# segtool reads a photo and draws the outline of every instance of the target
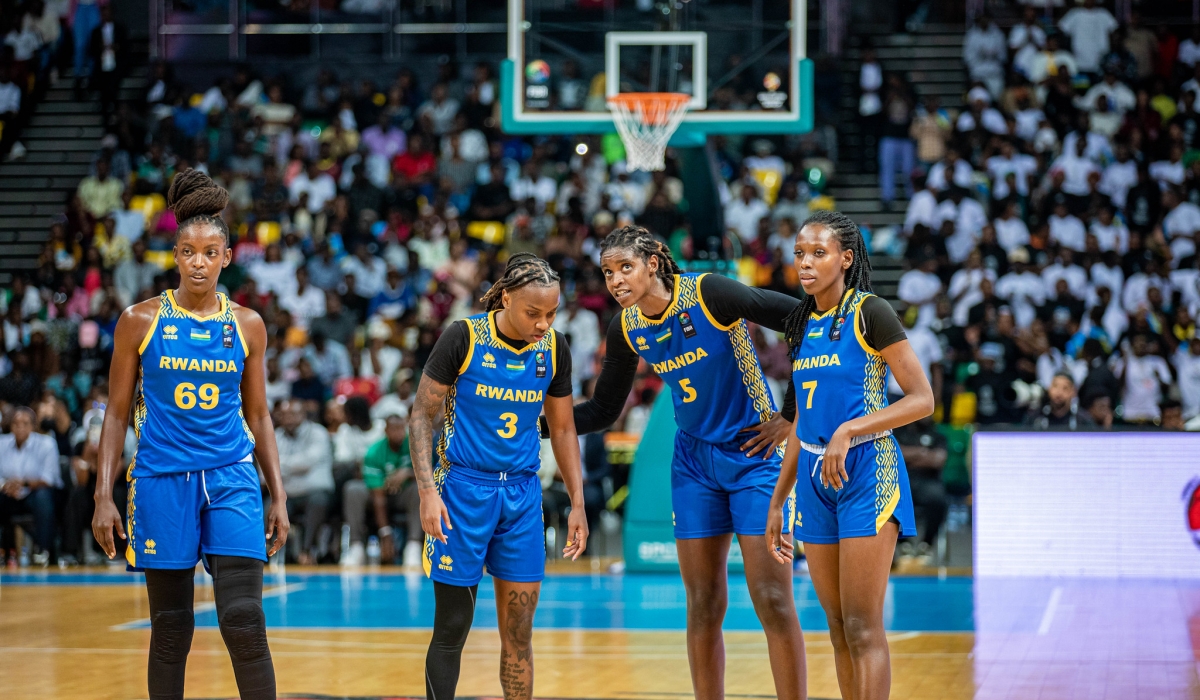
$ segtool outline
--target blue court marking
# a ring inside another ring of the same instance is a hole
[[[122,571],[68,574],[63,574],[42,570],[44,571],[25,571],[0,573],[0,585],[119,585],[140,584],[144,582],[144,575],[140,573]]]

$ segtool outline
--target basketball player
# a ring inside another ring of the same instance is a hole
[[[794,494],[798,503],[792,532],[804,543],[813,584],[828,621],[841,697],[862,700],[886,699],[890,691],[890,661],[883,621],[883,609],[889,571],[898,536],[914,536],[916,529],[906,469],[892,430],[930,415],[935,405],[931,387],[894,311],[886,301],[871,294],[870,265],[860,230],[848,217],[838,212],[818,211],[805,222],[795,240],[795,269],[808,296],[787,320],[786,336],[792,361],[797,410],[795,437],[789,440],[767,525],[769,551],[780,563],[791,564],[793,549],[785,536],[787,523],[777,511]],[[893,373],[905,396],[889,406],[886,397],[889,371]]]
[[[193,582],[195,565],[203,558],[212,575],[219,627],[229,652],[242,699],[274,699],[276,685],[262,607],[263,564],[285,544],[289,527],[275,439],[265,393],[266,326],[256,312],[236,305],[216,290],[218,275],[231,259],[228,229],[221,216],[230,196],[200,171],[186,170],[175,177],[167,198],[179,224],[173,256],[180,274],[180,287],[126,309],[118,321],[109,383],[110,394],[100,442],[93,534],[109,558],[115,557],[114,534],[129,541],[126,553],[128,568],[145,572],[152,632],[148,665],[149,696],[152,700],[183,699],[185,667],[193,635]],[[135,401],[133,424],[139,441],[133,462],[129,467],[127,521],[124,528],[111,496],[126,433],[130,404]],[[254,456],[258,457],[272,500],[264,538],[262,497]]]
[[[543,407],[552,432],[552,447],[572,503],[564,557],[577,558],[586,548],[587,533],[579,445],[573,422],[570,350],[561,334],[551,328],[559,303],[559,279],[546,262],[526,252],[511,256],[504,274],[482,299],[488,312],[452,324],[437,341],[424,370],[413,409],[410,450],[419,489],[422,526],[426,534],[423,562],[426,574],[434,581],[436,606],[434,629],[425,667],[428,700],[450,700],[455,694],[462,652],[473,618],[477,589],[485,566],[493,579],[501,641],[500,678],[506,700],[531,699],[533,686],[532,625],[545,568],[541,486],[536,474],[540,465],[538,419]],[[444,407],[442,433],[436,445],[437,467],[432,466],[434,417]]]
[[[791,572],[776,566],[767,551],[764,526],[781,459],[779,445],[787,439],[789,421],[776,413],[745,321],[782,331],[784,318],[798,305],[796,299],[764,290],[754,289],[718,275],[682,273],[666,247],[640,226],[627,226],[608,235],[601,245],[601,266],[609,290],[623,309],[608,329],[606,355],[593,399],[575,407],[575,423],[580,434],[606,428],[619,417],[635,378],[640,358],[645,359],[671,389],[677,426],[672,465],[673,519],[679,562],[687,596],[687,644],[695,697],[705,700],[718,700],[724,696],[724,650],[721,626],[727,606],[727,558],[733,534],[738,534],[751,598],[766,634],[777,696],[784,700],[794,700],[807,695],[803,639],[794,604]],[[790,522],[793,510],[790,498],[775,506],[783,522]]]

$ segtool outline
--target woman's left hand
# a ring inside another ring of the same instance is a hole
[[[286,508],[286,501],[273,499],[268,516],[265,536],[267,541],[271,543],[268,553],[268,557],[272,556],[286,544],[290,528],[290,524]]]
[[[585,510],[582,506],[578,507],[573,506],[568,516],[568,539],[567,544],[563,551],[563,557],[575,560],[586,551],[589,528]]]
[[[770,420],[742,429],[739,433],[754,432],[758,434],[740,446],[748,458],[763,450],[762,459],[768,459],[780,445],[787,441],[791,431],[792,423],[784,419],[780,412],[776,412]]]
[[[851,440],[844,424],[836,430],[826,448],[821,464],[821,477],[822,485],[826,487],[832,486],[836,490],[841,490],[844,486],[848,479],[845,463]]]

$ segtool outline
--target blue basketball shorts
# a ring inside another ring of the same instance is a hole
[[[544,579],[546,555],[543,522],[541,485],[535,473],[486,472],[455,465],[448,469],[439,490],[454,529],[442,528],[447,540],[445,544],[427,535],[423,555],[424,572],[433,580],[456,586],[472,586],[480,583],[485,566],[489,575],[502,580],[516,582],[538,582]]]
[[[846,538],[875,536],[889,519],[898,520],[901,538],[917,535],[911,494],[906,468],[897,443],[891,434],[850,448],[846,460],[847,480],[840,491],[820,483],[824,456],[805,449],[800,450],[797,469],[795,535],[800,541],[818,544],[832,544]]]
[[[201,555],[225,555],[267,560],[262,497],[258,473],[253,463],[245,462],[224,467],[200,471],[129,478],[127,517],[127,567],[131,570],[154,569],[182,569],[194,567],[201,559]]]
[[[680,431],[676,433],[671,477],[674,532],[676,539],[696,539],[732,533],[749,536],[765,535],[767,516],[772,495],[780,472],[781,458],[777,451],[764,460],[761,453],[749,458],[740,449],[740,442],[717,444],[705,442]],[[785,532],[790,532],[795,509],[795,501],[792,495],[783,507]]]

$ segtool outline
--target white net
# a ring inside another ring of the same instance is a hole
[[[656,171],[665,169],[664,157],[667,144],[686,114],[690,100],[689,95],[678,93],[624,93],[609,99],[608,103],[615,124],[626,149],[627,167],[631,170]]]

